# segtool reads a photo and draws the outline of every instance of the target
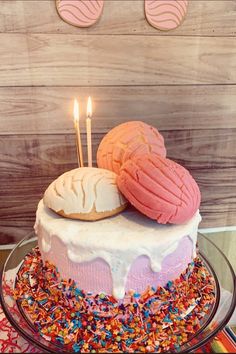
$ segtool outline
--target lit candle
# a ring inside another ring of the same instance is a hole
[[[91,167],[92,167],[92,147],[91,130],[91,126],[92,108],[92,104],[91,97],[89,96],[87,104],[87,117],[86,121],[87,139],[87,143],[88,161],[88,166]]]
[[[83,161],[83,157],[82,148],[80,131],[79,118],[79,104],[77,100],[78,99],[74,99],[74,125],[76,133],[76,137],[77,155],[78,163],[79,167],[83,167],[84,166]]]

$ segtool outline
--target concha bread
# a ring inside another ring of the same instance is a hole
[[[165,157],[166,155],[166,151],[164,143],[164,139],[157,129],[141,121],[132,121],[124,123],[117,126],[108,132],[102,140],[98,148],[97,155],[97,161],[98,167],[107,169],[119,174],[121,167],[127,160],[150,153],[156,154]]]
[[[103,169],[86,167],[74,169],[63,174],[50,184],[45,192],[43,200],[45,205],[60,215],[68,218],[84,220],[97,220],[114,215],[125,209],[127,202],[126,200],[119,191],[116,182],[117,175],[114,172]]]
[[[125,162],[121,169],[120,174],[117,179],[118,187],[132,205],[142,213],[162,224],[170,223],[177,224],[181,224],[185,223],[192,218],[197,211],[200,205],[200,201],[201,197],[199,188],[196,182],[187,170],[182,166],[171,160],[152,154],[139,157]]]

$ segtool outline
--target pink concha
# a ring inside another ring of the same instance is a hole
[[[132,121],[121,124],[117,126],[107,133],[100,143],[97,154],[97,161],[98,167],[111,170],[118,174],[123,163],[129,159],[151,153],[166,157],[166,150],[164,144],[164,139],[157,129],[141,121]]]
[[[146,17],[149,23],[154,27],[161,30],[169,30],[174,29],[180,25],[183,20],[185,16],[187,11],[188,1],[186,0],[145,0],[145,9]]]
[[[150,154],[148,155],[129,160],[123,165],[117,180],[118,186],[121,191],[132,205],[142,213],[162,224],[170,223],[177,224],[181,224],[191,219],[198,209],[200,205],[200,193],[198,185],[190,174],[185,168],[171,160],[156,155]]]
[[[75,26],[82,27],[88,27],[94,24],[99,18],[102,12],[103,8],[104,0],[57,0],[57,9],[59,14],[64,21]]]

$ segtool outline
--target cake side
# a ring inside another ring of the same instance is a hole
[[[196,245],[198,225],[201,219],[198,211],[193,218],[183,225],[160,225],[136,212],[128,211],[114,217],[96,222],[76,221],[62,218],[44,206],[43,201],[39,202],[36,217],[35,230],[39,240],[39,245],[43,260],[48,260],[56,266],[63,277],[72,278],[86,291],[111,293],[117,298],[122,299],[127,291],[132,289],[139,292],[150,286],[164,286],[168,281],[176,278],[187,268],[188,264],[196,255]]]

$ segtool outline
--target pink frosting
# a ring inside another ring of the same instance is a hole
[[[99,258],[89,262],[77,263],[72,262],[68,257],[66,247],[58,237],[52,237],[52,242],[50,251],[46,253],[42,251],[41,239],[39,235],[39,245],[43,260],[47,260],[54,264],[58,269],[62,278],[67,279],[71,278],[77,282],[80,288],[88,292],[99,293],[104,292],[108,294],[112,294],[113,283],[109,266],[103,259]],[[191,240],[185,235],[179,243],[175,251],[167,256],[163,259],[161,271],[156,273],[151,270],[149,257],[141,256],[134,261],[128,274],[125,289],[126,291],[133,290],[139,292],[143,292],[149,286],[164,286],[170,280],[174,280],[187,268],[188,264],[192,259],[192,255],[193,245]]]
[[[123,163],[129,159],[149,153],[151,153],[166,157],[166,150],[164,144],[164,139],[157,129],[141,121],[130,121],[117,126],[108,132],[102,140],[99,146],[97,154],[97,159],[98,167],[111,170],[118,174]]]
[[[181,224],[191,219],[198,209],[200,205],[200,192],[197,183],[186,169],[173,161],[153,154],[139,157],[126,161],[120,170],[120,174],[117,179],[118,187],[132,205],[142,213],[162,224],[170,223]]]
[[[188,1],[186,0],[145,0],[145,9],[146,17],[148,21],[152,26],[161,30],[169,30],[174,29],[180,25],[183,20],[185,16],[187,11]]]
[[[100,0],[58,0],[57,5],[58,12],[62,18],[62,19],[71,24],[80,27],[88,27],[94,24],[99,18],[102,12],[104,0]]]

